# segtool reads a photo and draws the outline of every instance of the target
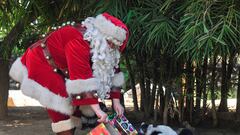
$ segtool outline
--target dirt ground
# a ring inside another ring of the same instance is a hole
[[[0,120],[0,135],[54,135],[51,130],[51,126],[50,128],[51,123],[45,111],[42,107],[11,107],[13,108],[9,108],[9,116],[3,120]],[[240,132],[237,132],[230,129],[220,129],[200,128],[196,128],[195,133],[197,135],[240,135]],[[87,134],[78,129],[77,130],[76,135],[82,135]]]
[[[0,120],[0,135],[54,135],[54,133],[52,133],[51,126],[51,122],[48,118],[48,116],[44,108],[40,107],[10,107],[9,110],[8,117],[3,120]],[[86,134],[86,131],[82,131],[79,129],[77,129],[76,134],[78,135],[82,135]]]

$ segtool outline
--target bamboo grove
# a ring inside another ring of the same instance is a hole
[[[134,111],[139,111],[143,112],[145,118],[152,118],[156,121],[167,124],[171,118],[176,119],[180,122],[187,121],[196,124],[203,120],[206,114],[210,112],[212,119],[213,126],[218,126],[218,112],[228,112],[229,110],[227,101],[231,96],[237,99],[236,107],[233,112],[240,115],[240,70],[239,61],[240,29],[240,0],[130,0],[102,0],[78,1],[74,0],[60,1],[52,0],[49,2],[39,1],[23,0],[18,3],[14,1],[4,1],[0,2],[1,11],[0,16],[5,18],[0,20],[1,26],[0,38],[1,56],[6,61],[20,50],[24,49],[41,35],[50,31],[50,26],[55,26],[70,20],[78,21],[87,16],[104,12],[108,12],[120,18],[128,25],[131,34],[127,48],[124,53],[121,62],[121,66],[125,74],[127,82],[124,90],[132,89],[133,100],[134,104]],[[141,92],[139,97],[135,87],[138,83],[140,87]],[[216,107],[215,100],[220,98],[220,105]],[[0,88],[1,96],[7,94],[4,90]],[[2,111],[5,105],[0,105]],[[33,24],[37,19],[38,23]]]

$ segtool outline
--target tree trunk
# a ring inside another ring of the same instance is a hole
[[[137,66],[139,69],[139,83],[141,91],[141,99],[140,106],[140,110],[143,111],[145,110],[144,106],[145,102],[145,97],[146,99],[145,93],[146,89],[145,91],[145,78],[144,69],[143,65],[145,61],[144,56],[140,56],[140,54],[137,54],[136,57],[136,62]]]
[[[163,124],[166,125],[168,124],[168,105],[170,96],[170,92],[169,87],[166,87],[165,94],[164,108],[163,115]]]
[[[185,115],[185,103],[184,103],[186,91],[186,76],[182,76],[181,79],[181,89],[179,95],[180,93],[179,102],[179,107],[180,115],[179,122],[182,123],[185,118],[184,115],[185,117],[184,113]],[[183,64],[181,67],[183,72],[185,70],[185,66],[184,66],[185,64],[183,62]]]
[[[159,102],[160,92],[160,88],[157,89],[157,95],[156,93],[157,97],[155,101],[155,105],[154,114],[154,121],[157,122],[157,117],[159,109],[158,110],[159,106]]]
[[[240,114],[240,65],[238,68],[238,80],[237,87],[238,85],[237,92],[237,99],[236,108],[236,112],[239,116]]]
[[[138,105],[137,94],[135,84],[135,78],[134,73],[130,64],[130,63],[127,53],[125,56],[126,64],[126,66],[129,72],[129,76],[131,85],[133,100],[134,106],[134,111],[138,111],[139,110]]]
[[[150,101],[148,111],[149,109],[149,114],[152,114],[154,110],[155,101],[156,99],[155,100],[156,94],[156,90],[157,88],[156,87],[157,85],[155,81],[153,84],[152,92],[150,97]]]
[[[225,55],[222,59],[222,74],[221,89],[221,100],[218,111],[221,112],[226,112],[228,111],[227,102],[228,95],[226,94],[228,94],[227,87],[228,83],[227,85],[227,72],[226,67],[227,69],[227,64],[226,60],[227,58]]]
[[[7,102],[8,98],[9,82],[9,78],[8,71],[9,73],[8,64],[9,61],[8,61],[11,56],[11,52],[14,46],[13,46],[16,41],[22,32],[23,32],[25,21],[27,21],[26,16],[19,21],[16,24],[9,33],[4,39],[1,43],[0,50],[0,118],[2,118],[6,116],[7,114]],[[8,54],[4,56],[3,55],[3,54]]]
[[[146,118],[149,118],[150,116],[150,112],[149,108],[150,102],[150,96],[151,86],[150,75],[148,70],[145,70],[146,74],[146,81],[145,79],[146,87],[145,91],[146,89],[145,93],[146,97],[145,98],[145,106],[144,104],[145,112],[144,110]]]
[[[1,58],[0,60],[0,72],[1,70],[0,77],[0,119],[2,119],[6,117],[7,116],[7,112],[8,108],[7,105],[8,97],[9,83],[9,79],[8,70],[9,72],[8,66],[8,62],[4,61]]]
[[[233,68],[235,64],[234,61],[234,57],[235,59],[236,52],[235,51],[231,53],[229,58],[227,71],[227,75],[226,82],[227,80],[227,85],[226,89],[227,95],[228,97],[229,90],[231,87],[232,86],[231,81],[231,76],[233,72]],[[228,110],[228,106],[226,106],[227,108]],[[228,99],[227,97],[226,101]]]
[[[191,122],[192,122],[192,118],[193,104],[193,97],[194,81],[193,72],[193,68],[190,61],[188,62],[187,63],[187,71],[186,86],[186,91],[187,89],[186,96],[186,116],[188,116],[187,119],[188,120]]]
[[[153,74],[153,86],[151,95],[150,99],[149,110],[150,114],[152,114],[154,110],[155,101],[159,101],[155,99],[156,95],[157,84],[158,82],[157,83],[158,79],[157,81],[159,75],[157,74],[159,74],[157,70],[160,64],[159,61],[156,60],[154,63]]]
[[[185,79],[186,81],[185,77],[182,77],[181,80],[181,89],[179,95],[180,93],[179,101],[178,99],[179,105],[179,109],[180,115],[179,113],[180,118],[179,116],[179,121],[181,124],[184,118],[184,107],[185,109],[184,102],[184,95],[186,90],[186,86],[185,88],[186,84]]]
[[[164,95],[163,86],[161,81],[160,79],[159,86],[159,103],[160,101],[159,112],[160,118],[162,121],[163,117],[164,107],[165,103],[165,99]]]
[[[214,56],[213,60],[212,69],[212,73],[210,85],[211,95],[212,110],[213,126],[216,127],[218,123],[216,111],[215,98],[215,86],[216,70],[216,63],[217,65],[216,60],[216,56]]]
[[[222,75],[225,75],[224,80],[225,78],[224,84],[223,91],[221,91],[221,100],[219,108],[220,113],[221,112],[228,112],[228,106],[227,102],[229,90],[231,86],[231,76],[233,71],[234,59],[234,58],[236,54],[235,50],[234,52],[231,53],[229,59],[227,67],[227,71],[226,68],[226,66],[225,67],[225,73]],[[224,64],[226,65],[226,58],[226,57],[224,58],[225,60]]]
[[[201,71],[201,67],[200,66],[196,68],[196,113],[198,113],[199,114],[201,102],[202,96],[202,86],[203,78],[200,77],[202,76],[201,73],[202,75]]]
[[[203,71],[202,76],[203,84],[202,88],[203,86],[203,113],[204,115],[207,110],[207,74],[208,64],[208,60],[206,57],[204,60]]]
[[[0,47],[1,54],[0,52],[1,58],[3,54],[3,50],[6,54],[8,54],[7,58],[6,57],[2,57],[8,59],[9,57],[10,59],[11,52],[14,46],[13,46],[16,41],[22,32],[23,32],[25,20],[23,19],[21,19],[12,29],[9,33],[4,39],[2,43],[2,46],[0,46],[1,48]]]

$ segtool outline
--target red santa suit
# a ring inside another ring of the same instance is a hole
[[[124,82],[124,78],[123,73],[118,70],[118,67],[114,66],[115,69],[102,70],[98,69],[101,65],[102,60],[106,57],[98,59],[94,54],[100,54],[96,50],[95,44],[100,46],[100,52],[105,50],[101,50],[101,45],[105,43],[104,39],[110,40],[119,45],[118,50],[121,52],[125,48],[128,37],[128,30],[125,24],[116,18],[106,13],[97,16],[88,18],[83,22],[82,26],[86,28],[86,34],[83,33],[73,26],[65,26],[51,33],[46,39],[46,41],[40,40],[33,45],[33,47],[28,48],[22,57],[18,58],[13,64],[10,70],[10,76],[15,80],[21,83],[21,89],[24,94],[38,100],[42,105],[48,109],[48,113],[52,120],[52,129],[56,133],[71,129],[79,125],[79,121],[73,116],[75,106],[80,106],[80,109],[84,115],[95,115],[88,105],[98,103],[98,97],[84,98],[77,98],[72,95],[95,91],[102,97],[106,95],[109,91],[104,90],[113,87],[121,87]],[[64,78],[63,76],[56,72],[56,66],[60,71],[67,71],[69,75],[68,79]],[[120,91],[110,92],[111,98],[120,98]],[[114,71],[114,75],[106,74],[108,75],[100,75],[104,72],[108,72],[110,71]],[[44,52],[45,47],[48,49],[49,55]],[[51,59],[54,63],[55,67],[50,63],[48,59]],[[118,61],[113,64],[117,65]],[[101,36],[101,40],[97,39]],[[109,64],[107,61],[105,65]],[[102,68],[109,68],[106,66]]]

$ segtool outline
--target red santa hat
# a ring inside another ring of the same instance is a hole
[[[104,13],[97,16],[96,17],[94,21],[94,26],[102,33],[108,36],[114,40],[118,40],[116,41],[120,42],[120,50],[121,52],[125,49],[128,39],[129,34],[127,26],[120,20],[117,18],[107,13]]]

